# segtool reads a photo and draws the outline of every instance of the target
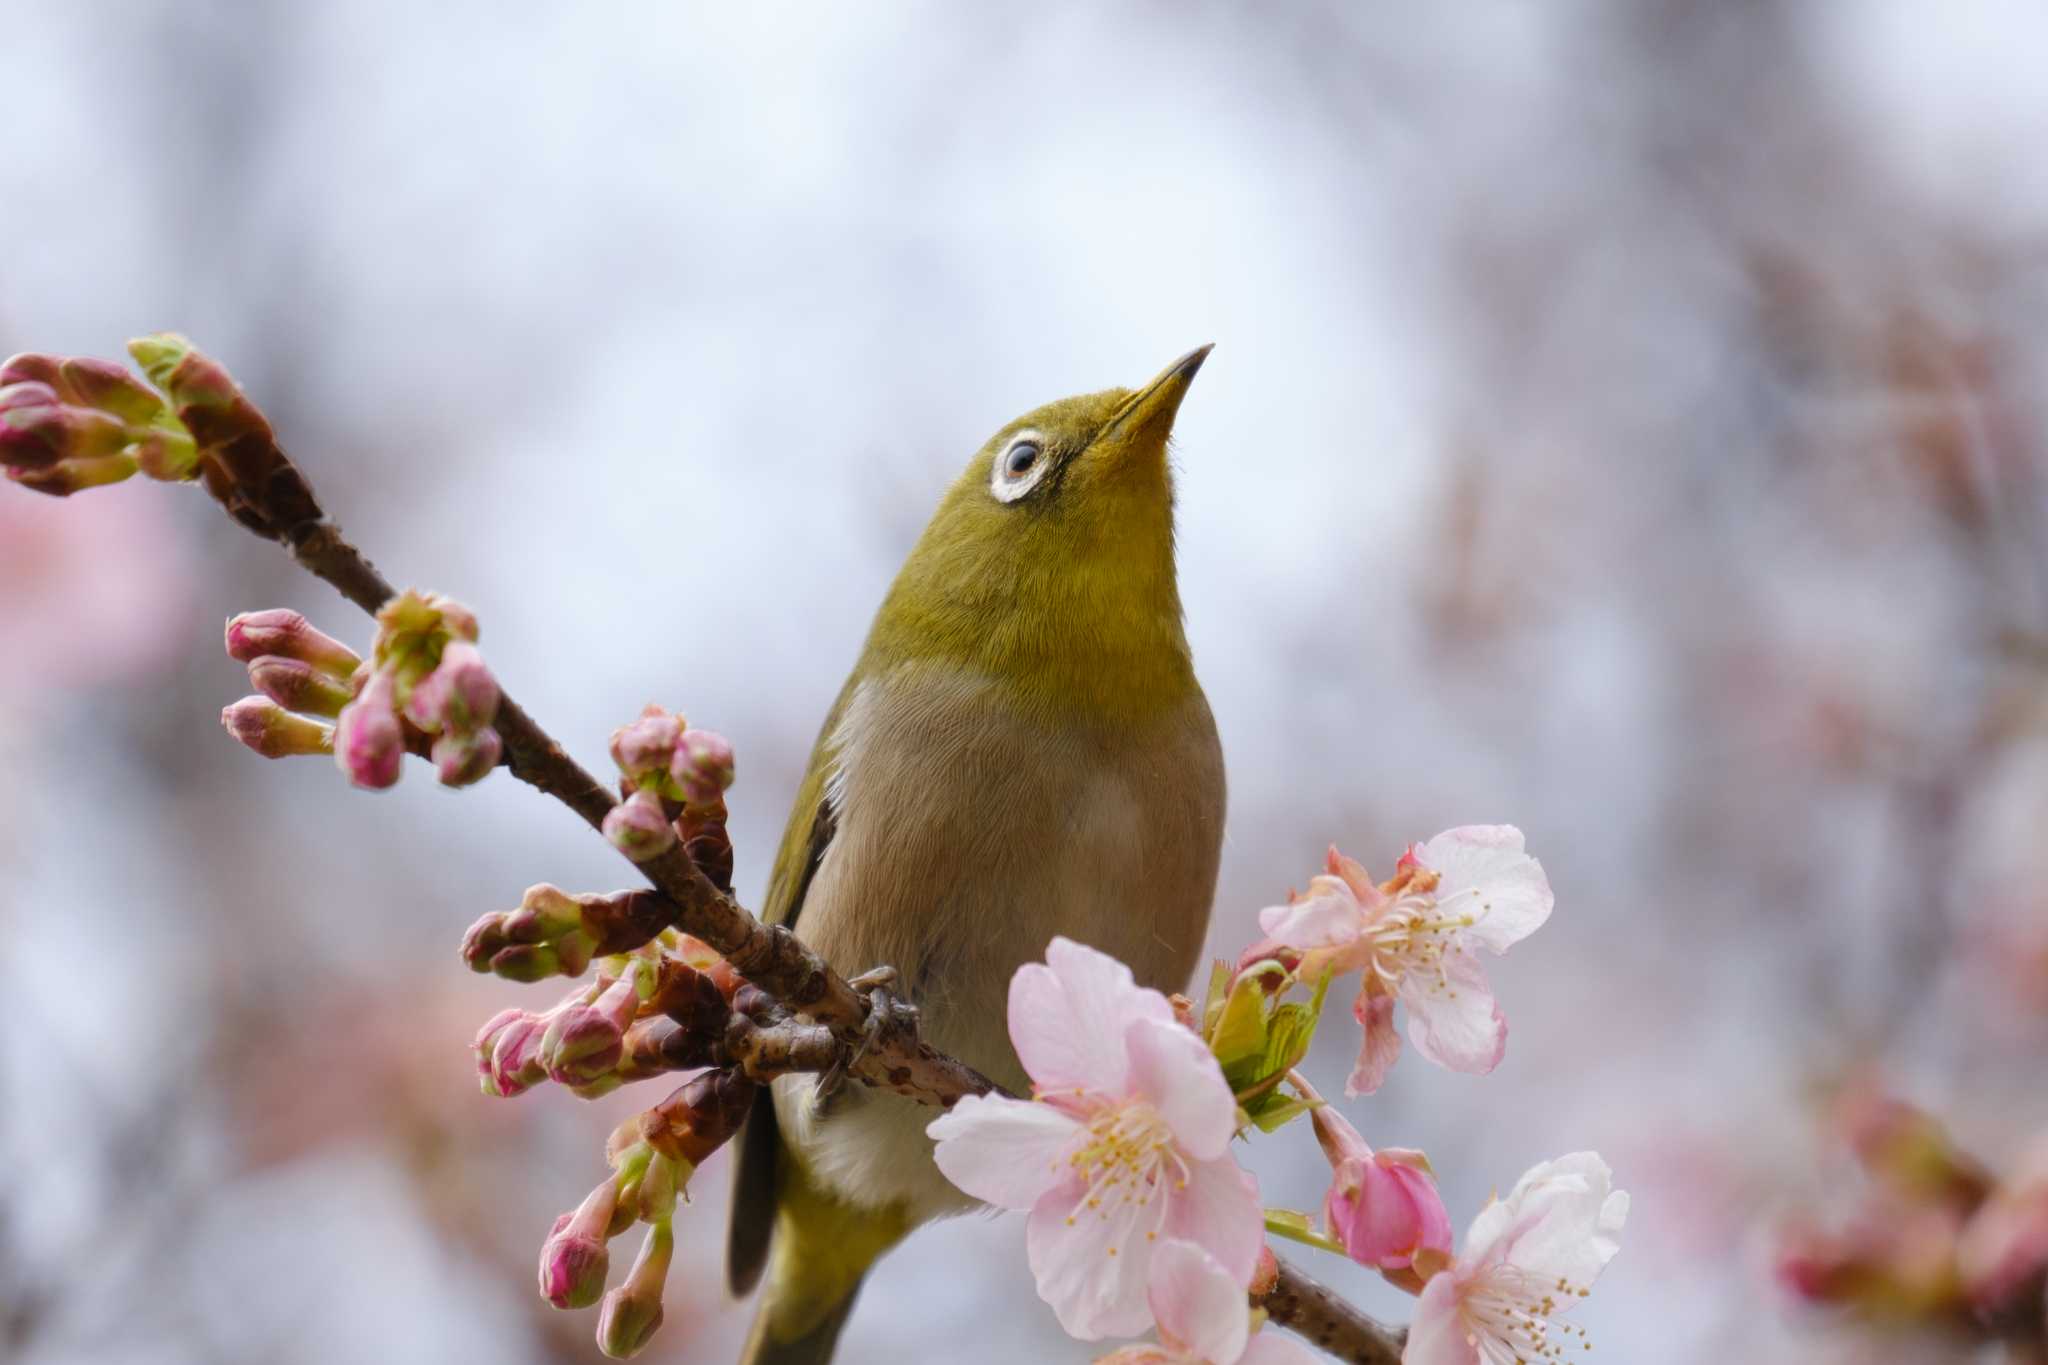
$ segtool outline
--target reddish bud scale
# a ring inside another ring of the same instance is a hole
[[[730,1139],[744,1119],[757,1088],[754,1082],[730,1069],[708,1071],[688,1081],[660,1103],[639,1116],[639,1131],[641,1138],[664,1157],[696,1167]]]
[[[727,812],[722,797],[705,806],[687,806],[678,821],[678,827],[687,853],[709,880],[723,892],[731,894],[734,854],[726,824]]]

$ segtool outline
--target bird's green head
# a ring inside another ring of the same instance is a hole
[[[944,498],[903,568],[877,618],[864,663],[879,667],[920,660],[961,665],[1014,688],[1020,701],[1034,709],[1115,721],[1140,720],[1184,700],[1194,686],[1175,579],[1172,476],[1166,449],[1179,406],[1210,347],[1189,352],[1138,390],[1113,389],[1047,404],[1005,425],[976,453]]]

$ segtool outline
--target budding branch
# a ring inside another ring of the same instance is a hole
[[[978,1071],[924,1043],[899,1016],[889,1015],[783,926],[764,924],[713,883],[679,844],[635,866],[668,899],[674,927],[704,942],[782,1008],[735,1009],[719,1058],[757,1082],[793,1072],[843,1072],[869,1085],[944,1109],[963,1096],[1000,1090]],[[262,414],[239,395],[216,419],[227,432],[199,432],[202,448],[222,453],[206,466],[204,485],[239,524],[287,548],[296,562],[373,617],[397,593],[363,553],[322,513],[301,473],[278,446]],[[1273,1321],[1351,1365],[1398,1365],[1404,1335],[1377,1322],[1283,1261],[1275,1281],[1252,1295]],[[568,806],[595,830],[615,805],[614,796],[508,695],[500,700],[495,725],[504,743],[504,763],[515,777]],[[658,1030],[643,1033],[635,1044],[645,1062],[659,1064],[663,1039]]]

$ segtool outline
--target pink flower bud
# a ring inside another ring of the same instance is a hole
[[[58,385],[70,402],[110,414],[134,427],[162,420],[168,414],[163,399],[118,362],[88,357],[74,357],[58,360]]]
[[[91,488],[124,481],[137,471],[136,461],[127,454],[103,457],[65,459],[46,469],[32,471],[9,467],[4,470],[8,480],[24,488],[50,496],[63,497]],[[5,452],[0,450],[0,465],[5,463]]]
[[[61,380],[62,358],[44,353],[19,353],[0,363],[0,386],[10,386],[27,382],[37,382],[54,388]]]
[[[59,404],[37,404],[26,401],[19,388],[43,391],[45,386],[35,385],[0,391],[0,439],[0,464],[26,472],[42,471],[61,461],[92,461],[119,455],[130,443],[128,427],[117,418],[85,408]]]
[[[361,694],[341,711],[335,735],[335,752],[338,763],[354,785],[368,789],[385,789],[397,783],[405,750],[404,734],[396,712],[395,684],[390,672],[381,670],[371,675]]]
[[[657,795],[643,788],[613,808],[602,822],[602,832],[621,851],[636,862],[643,862],[658,856],[674,846],[677,834]]]
[[[629,1358],[645,1348],[663,1321],[662,1292],[673,1254],[673,1235],[671,1223],[664,1221],[652,1224],[625,1283],[604,1295],[597,1332],[597,1345],[610,1358]]]
[[[541,1295],[555,1307],[565,1309],[584,1308],[597,1301],[602,1294],[608,1269],[607,1230],[617,1203],[616,1182],[609,1178],[599,1184],[573,1213],[559,1216],[541,1251],[538,1280]]]
[[[221,718],[224,728],[240,743],[267,758],[328,753],[332,751],[334,731],[320,722],[287,712],[268,697],[250,696],[224,708]]]
[[[349,687],[303,661],[277,656],[264,656],[249,662],[248,671],[251,682],[265,695],[288,710],[310,715],[335,717],[353,698]]]
[[[546,1022],[539,1016],[517,1009],[502,1012],[486,1023],[473,1043],[484,1093],[496,1097],[510,1098],[523,1092],[547,1077],[539,1059],[539,1046]]]
[[[501,761],[503,749],[501,738],[494,729],[487,727],[473,733],[444,733],[435,740],[430,755],[436,766],[439,780],[445,786],[460,787],[474,784],[488,775]]]
[[[431,733],[453,732],[465,735],[490,725],[501,701],[499,687],[475,645],[463,640],[454,640],[446,645],[434,670],[414,686],[407,702],[407,715],[421,728]]]
[[[677,743],[683,728],[682,718],[655,704],[650,704],[636,720],[614,732],[611,738],[610,751],[621,772],[637,785],[664,775],[675,757]]]
[[[231,658],[248,664],[264,656],[276,656],[301,661],[342,682],[350,680],[362,660],[347,646],[315,629],[302,614],[284,608],[239,614],[228,621],[226,629],[226,650]]]
[[[565,1086],[587,1085],[615,1069],[623,1054],[624,1031],[631,1023],[638,1008],[638,993],[631,977],[611,983],[592,1004],[572,1006],[552,1018],[541,1043],[540,1058],[550,1078]]]
[[[1451,1230],[1448,1215],[1421,1153],[1397,1149],[1372,1150],[1344,1118],[1325,1106],[1312,1111],[1316,1130],[1333,1167],[1333,1182],[1325,1198],[1324,1214],[1330,1233],[1357,1262],[1388,1271],[1408,1267],[1422,1252],[1451,1253]]]
[[[722,735],[707,730],[691,729],[683,732],[677,744],[671,767],[671,775],[683,792],[686,803],[692,806],[708,806],[718,802],[735,777],[735,762],[732,746]]]

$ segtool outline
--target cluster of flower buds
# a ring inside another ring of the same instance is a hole
[[[1843,1308],[1871,1323],[1934,1327],[1992,1339],[2048,1339],[2048,1143],[2038,1148],[2002,1181],[1956,1146],[1934,1116],[1868,1088],[1856,1087],[1833,1106],[1835,1133],[1870,1177],[1860,1205],[1849,1220],[1832,1230],[1804,1224],[1782,1232],[1776,1265],[1781,1283],[1804,1300]]]
[[[613,844],[635,861],[645,861],[665,853],[680,840],[705,874],[724,890],[730,886],[731,852],[727,836],[724,794],[735,778],[733,747],[724,737],[712,731],[689,728],[683,717],[650,704],[638,719],[614,732],[610,751],[620,771],[623,800],[607,815],[603,831]]]
[[[487,914],[473,924],[462,941],[461,956],[472,969],[526,984],[553,976],[581,976],[593,958],[628,953],[648,943],[673,923],[675,907],[663,894],[649,889],[573,895],[545,882],[527,889],[518,909]]]
[[[358,677],[355,695],[341,710],[333,743],[337,761],[355,785],[373,790],[394,786],[413,735],[420,736],[442,784],[457,788],[479,781],[499,763],[504,746],[493,725],[501,699],[498,685],[474,644],[479,632],[475,616],[459,604],[437,595],[408,591],[388,602],[377,614],[378,630],[368,669]]]
[[[672,1219],[678,1195],[684,1193],[697,1165],[735,1134],[755,1094],[755,1084],[729,1070],[712,1070],[692,1078],[656,1106],[622,1124],[611,1136],[607,1151],[611,1172],[572,1212],[558,1216],[540,1253],[538,1280],[541,1296],[558,1309],[584,1308],[601,1301],[596,1341],[607,1356],[626,1359],[643,1349],[663,1321],[662,1294],[673,1251]],[[608,1291],[609,1242],[638,1222],[649,1226],[640,1250],[624,1281]]]
[[[221,721],[231,735],[257,753],[269,758],[333,752],[335,730],[329,722],[350,702],[360,658],[344,645],[314,628],[298,612],[276,609],[238,615],[227,622],[225,646],[230,657],[245,664],[257,693],[224,708]]]
[[[512,1097],[547,1079],[589,1099],[648,1076],[723,1063],[733,997],[742,982],[731,967],[696,940],[668,929],[635,950],[605,957],[594,981],[580,985],[544,1013],[508,1008],[486,1022],[472,1042],[482,1089],[489,1096]],[[559,946],[518,961],[561,960]],[[509,944],[499,955],[514,954],[531,945]]]
[[[194,439],[170,411],[162,398],[120,364],[96,359],[22,353],[0,365],[0,461],[9,479],[33,490],[59,496],[126,479],[139,472],[159,480],[189,480],[197,470],[198,455]]]

